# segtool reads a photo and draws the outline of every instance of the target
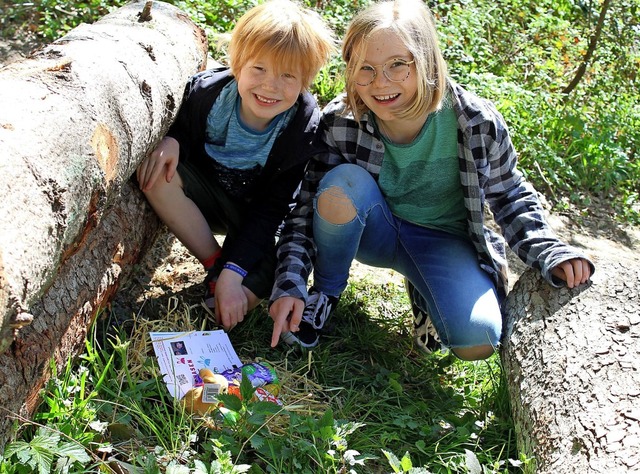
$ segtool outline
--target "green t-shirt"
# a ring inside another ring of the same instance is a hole
[[[379,185],[393,214],[402,219],[426,227],[433,228],[467,237],[467,218],[458,165],[457,120],[452,108],[445,105],[442,109],[429,115],[422,129],[411,144],[395,144],[384,138],[385,154],[379,178]]]

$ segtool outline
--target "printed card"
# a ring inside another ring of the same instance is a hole
[[[174,397],[180,399],[192,388],[204,384],[199,375],[200,369],[207,368],[216,374],[227,370],[239,368],[242,364],[235,351],[228,337],[227,333],[222,330],[214,331],[168,332],[152,332],[150,335],[159,366],[170,394]]]

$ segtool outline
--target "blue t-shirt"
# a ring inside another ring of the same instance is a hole
[[[276,138],[287,125],[296,112],[297,103],[291,108],[275,117],[264,131],[256,131],[242,122],[240,115],[241,98],[238,92],[237,82],[233,80],[222,89],[207,118],[205,151],[212,160],[217,173],[215,177],[228,193],[236,197],[242,197],[248,192],[264,167]]]

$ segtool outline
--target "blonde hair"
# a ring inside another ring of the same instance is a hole
[[[351,111],[357,121],[368,109],[356,91],[356,85],[353,77],[364,61],[368,39],[377,32],[386,31],[396,34],[405,45],[413,57],[418,83],[417,91],[410,103],[408,109],[397,115],[400,119],[412,119],[436,110],[440,107],[446,89],[447,77],[447,67],[438,44],[438,38],[434,20],[430,10],[421,0],[391,0],[375,3],[358,13],[353,19],[347,29],[342,46],[342,56],[347,65],[346,77],[347,111]]]
[[[268,57],[284,69],[301,69],[303,87],[308,88],[318,72],[327,62],[336,49],[336,43],[333,33],[327,26],[322,18],[315,11],[302,7],[290,0],[270,0],[247,11],[238,21],[231,34],[220,37],[219,45],[227,46],[228,62],[233,75],[237,76],[240,71],[249,61],[257,58]]]

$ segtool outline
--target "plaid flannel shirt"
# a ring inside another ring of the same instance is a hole
[[[541,270],[544,278],[554,286],[561,287],[561,282],[551,276],[550,269],[563,261],[574,258],[586,258],[582,252],[560,241],[546,222],[543,209],[536,192],[517,168],[517,156],[503,118],[492,103],[478,97],[452,82],[450,86],[451,96],[458,123],[458,160],[466,210],[469,237],[476,249],[480,266],[492,277],[501,298],[507,294],[508,286],[506,243],[526,265]],[[342,163],[352,163],[364,167],[377,181],[381,168],[385,148],[368,115],[364,114],[358,124],[351,115],[344,116],[344,97],[338,97],[325,107],[318,131],[319,151],[308,164],[295,209],[287,216],[278,247],[278,265],[271,301],[287,295],[306,300],[308,281],[316,254],[312,228],[314,198],[320,181],[329,170]],[[485,225],[485,203],[489,207],[502,233],[498,234]]]

